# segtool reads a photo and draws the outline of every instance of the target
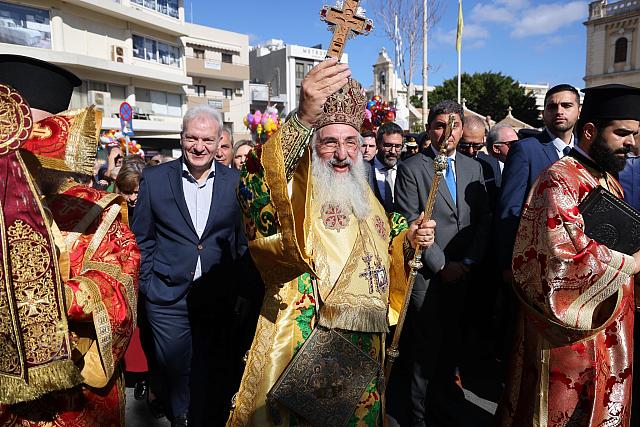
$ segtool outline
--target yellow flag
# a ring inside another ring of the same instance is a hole
[[[458,53],[462,52],[461,51],[462,40],[464,23],[463,22],[462,1],[463,0],[459,0],[458,21],[457,29],[456,46]]]

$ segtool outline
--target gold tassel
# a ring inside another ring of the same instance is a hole
[[[388,332],[388,324],[387,311],[386,307],[355,307],[350,305],[342,304],[337,305],[325,303],[320,310],[319,321],[319,325],[327,328],[351,331],[376,333],[377,332]]]
[[[4,375],[0,376],[0,403],[5,404],[13,404],[22,402],[35,400],[50,392],[75,387],[83,382],[83,378],[80,372],[71,360],[60,360],[44,366],[28,368],[28,383],[22,379]]]

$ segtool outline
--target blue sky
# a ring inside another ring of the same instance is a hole
[[[585,68],[586,28],[582,23],[587,19],[589,1],[527,0],[463,0],[464,19],[465,23],[462,56],[462,72],[502,72],[524,83],[569,83],[579,87],[584,87],[583,77]],[[282,39],[287,43],[311,46],[320,43],[327,47],[331,35],[319,18],[319,11],[324,4],[334,4],[334,0],[280,0],[276,1],[234,0],[185,0],[186,17],[189,21],[191,6],[195,23],[242,33],[249,34],[251,44],[257,44],[271,38]],[[455,48],[455,36],[457,21],[457,0],[439,0],[442,5],[441,20],[429,31],[429,62],[432,68],[429,77],[429,85],[436,85],[457,73],[457,56]],[[354,76],[368,87],[372,81],[372,67],[382,46],[393,56],[393,43],[386,38],[380,29],[375,29],[368,37],[359,37],[349,42],[346,48]],[[414,82],[421,84],[421,57]],[[362,2],[366,9],[368,0]],[[374,17],[369,10],[367,16]]]

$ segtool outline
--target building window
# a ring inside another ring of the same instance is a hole
[[[139,5],[169,16],[175,18],[179,18],[178,7],[178,0],[131,0],[131,3]]]
[[[43,10],[4,2],[0,2],[0,42],[47,49],[51,49],[51,36],[50,19],[48,10]]]
[[[180,50],[178,47],[152,39],[136,35],[133,35],[133,57],[155,62],[162,64],[180,67]]]
[[[204,85],[195,85],[195,92],[197,96],[202,97],[206,96],[206,86]]]
[[[227,88],[223,88],[223,95],[225,99],[233,99],[233,89]]]
[[[627,62],[627,51],[628,41],[626,37],[622,37],[617,39],[615,45],[614,58],[614,62],[617,63],[623,62]]]
[[[136,100],[136,106],[140,113],[152,114],[179,117],[182,115],[182,99],[180,94],[176,94],[140,88],[136,88],[135,92]]]
[[[194,58],[203,59],[205,58],[205,51],[202,49],[195,49],[194,47],[193,52]]]
[[[233,55],[228,53],[222,53],[222,62],[231,64],[233,61]]]
[[[296,63],[295,67],[295,71],[296,79],[298,80],[302,80],[304,77],[304,64],[302,63]]]

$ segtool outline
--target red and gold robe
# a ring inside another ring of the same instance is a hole
[[[513,255],[515,289],[521,300],[521,310],[507,387],[497,414],[500,426],[534,426],[538,427],[583,426],[629,426],[631,395],[634,303],[633,298],[633,275],[635,263],[632,257],[605,247],[585,235],[583,219],[577,206],[595,186],[604,185],[617,196],[622,197],[622,189],[613,177],[588,169],[572,157],[565,157],[540,175],[524,207]]]
[[[60,268],[65,284],[66,303],[69,325],[74,345],[74,359],[84,378],[84,384],[69,390],[55,392],[37,400],[9,406],[0,406],[0,426],[118,426],[124,424],[124,389],[118,365],[126,349],[135,325],[139,254],[134,235],[127,226],[127,207],[119,196],[76,184],[69,184],[60,194],[46,198],[46,203],[53,216],[52,228],[59,254]]]

